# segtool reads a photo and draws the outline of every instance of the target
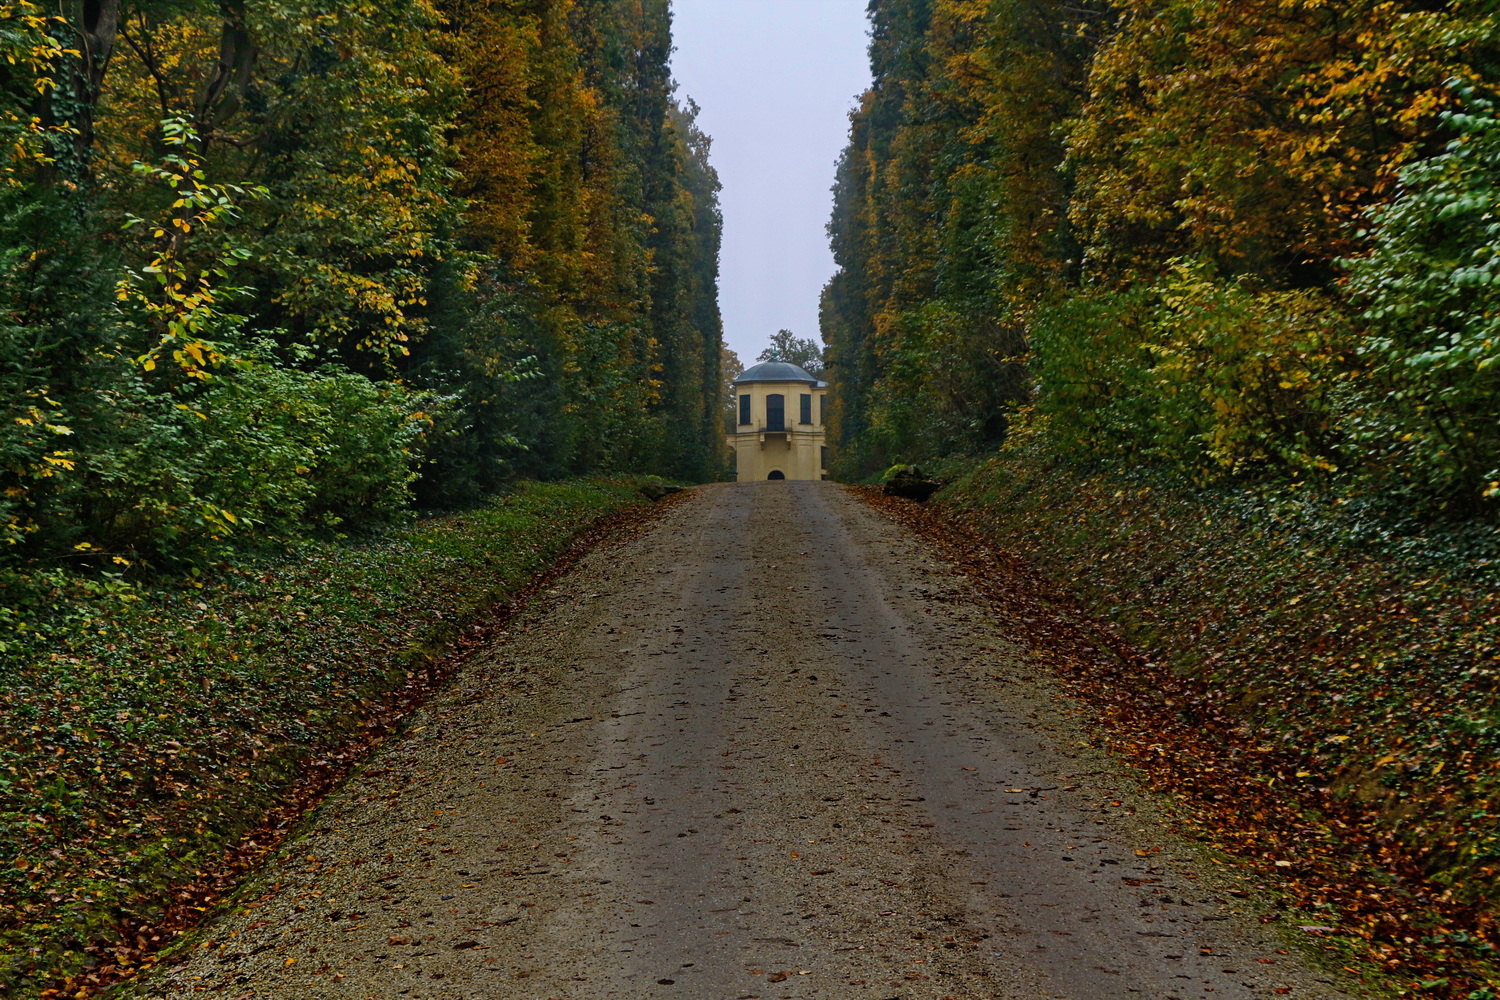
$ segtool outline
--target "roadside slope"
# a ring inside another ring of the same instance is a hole
[[[500,603],[517,598],[546,568],[591,542],[612,516],[645,505],[631,481],[529,484],[483,508],[422,522],[365,544],[306,543],[285,559],[249,568],[227,568],[193,586],[107,593],[59,589],[52,637],[23,655],[12,650],[0,672],[0,834],[0,994],[29,997],[69,976],[68,997],[132,973],[211,901],[235,871],[273,847],[290,822],[443,677],[445,651],[477,636],[472,628]]]
[[[951,463],[952,484],[925,507],[899,501],[881,504],[962,564],[1004,608],[1008,624],[1035,646],[1105,721],[1114,747],[1180,801],[1183,824],[1236,854],[1238,863],[1284,891],[1296,906],[1287,921],[1324,928],[1350,954],[1377,961],[1423,996],[1486,998],[1500,983],[1494,967],[1496,860],[1500,853],[1500,766],[1496,676],[1500,621],[1493,525],[1399,525],[1375,498],[1331,500],[1269,488],[1208,491],[1165,484],[1145,471],[1132,476],[1072,466],[1017,448],[980,463]]]

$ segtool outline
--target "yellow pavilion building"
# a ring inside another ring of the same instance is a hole
[[[736,455],[737,481],[790,480],[817,480],[826,478],[827,456],[824,427],[826,400],[829,386],[801,368],[784,362],[773,361],[757,364],[744,371],[733,382],[737,398],[737,426],[729,438]]]

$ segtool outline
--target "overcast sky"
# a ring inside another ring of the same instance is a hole
[[[692,97],[701,107],[700,125],[712,139],[712,159],[723,185],[724,241],[721,262],[720,299],[727,345],[748,365],[765,346],[771,334],[783,328],[817,340],[818,294],[834,268],[826,237],[835,164],[848,136],[848,113],[869,83],[865,0],[673,0],[675,53],[672,64],[680,98]]]

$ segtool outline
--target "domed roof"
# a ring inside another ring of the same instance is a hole
[[[757,364],[750,367],[733,380],[735,384],[751,382],[787,382],[791,381],[817,383],[818,379],[799,367],[785,362],[771,361]]]

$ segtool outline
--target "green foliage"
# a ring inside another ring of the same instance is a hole
[[[248,7],[247,30],[263,47],[256,55],[257,88],[227,120],[236,123],[262,101],[269,109],[256,137],[256,163],[240,165],[232,152],[221,153],[228,166],[252,170],[272,195],[255,218],[260,236],[253,248],[270,316],[307,340],[383,355],[405,354],[425,330],[431,269],[446,255],[458,208],[452,196],[454,156],[444,136],[454,127],[463,82],[439,54],[439,14],[427,0],[368,3],[291,0]]]
[[[54,72],[64,56],[65,25],[60,19],[49,15],[46,7],[31,0],[11,0],[0,7],[0,58],[5,61],[8,71],[0,82],[0,141],[0,177],[6,185],[19,185],[33,171],[46,162],[52,142],[59,138],[58,127],[26,113],[38,96],[47,94],[55,87]]]
[[[1335,397],[1342,370],[1339,346],[1350,347],[1346,321],[1332,297],[1312,291],[1253,291],[1241,282],[1225,282],[1201,265],[1181,262],[1153,286],[1140,286],[1125,293],[1082,292],[1039,311],[1032,330],[1033,370],[1040,388],[1032,414],[1067,454],[1126,463],[1151,462],[1188,476],[1208,477],[1274,467],[1296,474],[1334,467],[1338,439]]]
[[[269,342],[247,344],[246,318],[225,308],[252,290],[227,284],[232,269],[251,256],[234,233],[240,199],[257,197],[256,191],[206,184],[196,133],[179,119],[161,125],[166,152],[159,165],[136,165],[135,173],[166,193],[157,215],[127,218],[122,260],[88,264],[69,246],[38,250],[75,271],[81,297],[61,291],[38,298],[20,285],[30,275],[11,271],[20,322],[5,330],[13,403],[3,443],[7,540],[32,563],[60,552],[110,568],[195,563],[229,554],[230,542],[292,537],[311,526],[366,526],[402,515],[428,410],[447,404],[328,365],[311,372],[276,364]],[[46,337],[58,342],[62,356],[39,357],[31,352]],[[75,222],[63,231],[76,239],[84,232]],[[17,211],[28,222],[42,207]],[[101,286],[117,273],[112,296]],[[41,218],[56,219],[65,202]]]
[[[285,536],[309,525],[363,529],[402,518],[410,499],[410,488],[417,475],[412,466],[428,426],[447,401],[411,391],[396,383],[378,383],[331,365],[309,372],[284,369],[261,361],[246,363],[219,380],[201,397],[198,423],[193,425],[204,479],[203,493],[235,514],[237,521],[264,525]]]
[[[136,252],[151,259],[136,268],[127,266],[117,284],[117,299],[127,307],[126,326],[143,332],[147,341],[134,362],[150,373],[164,356],[175,362],[185,376],[202,380],[229,356],[246,318],[223,310],[222,304],[244,296],[246,289],[219,285],[234,267],[253,255],[222,231],[240,218],[239,202],[269,193],[263,188],[248,190],[236,185],[215,186],[207,183],[202,160],[191,151],[202,139],[183,119],[167,119],[160,124],[162,140],[168,151],[159,164],[134,163],[132,170],[167,189],[172,200],[155,221],[128,214],[125,228],[146,231]]]
[[[77,422],[88,436],[88,457],[44,479],[45,495],[15,506],[14,524],[105,565],[130,566],[144,559],[169,567],[228,556],[230,541],[292,537],[312,527],[365,527],[401,517],[409,498],[414,454],[430,419],[422,410],[442,403],[392,384],[382,385],[332,366],[309,373],[248,360],[225,370],[192,396],[154,390],[139,370],[113,368],[113,384]]]
[[[544,476],[555,470],[548,464],[561,450],[560,385],[546,378],[542,369],[557,370],[557,348],[538,319],[535,292],[516,280],[507,281],[498,268],[469,285],[459,269],[449,267],[439,271],[439,308],[433,316],[433,336],[420,347],[408,375],[415,384],[453,392],[454,400],[435,415],[421,476],[415,487],[420,504],[430,508],[471,504],[520,476]]]
[[[1349,436],[1372,453],[1382,470],[1414,481],[1440,495],[1453,495],[1471,505],[1500,491],[1500,208],[1500,124],[1493,101],[1466,89],[1464,110],[1446,113],[1443,118],[1458,135],[1441,154],[1403,169],[1401,190],[1393,202],[1372,212],[1371,253],[1350,263],[1352,292],[1367,325],[1362,351],[1371,365]]]

